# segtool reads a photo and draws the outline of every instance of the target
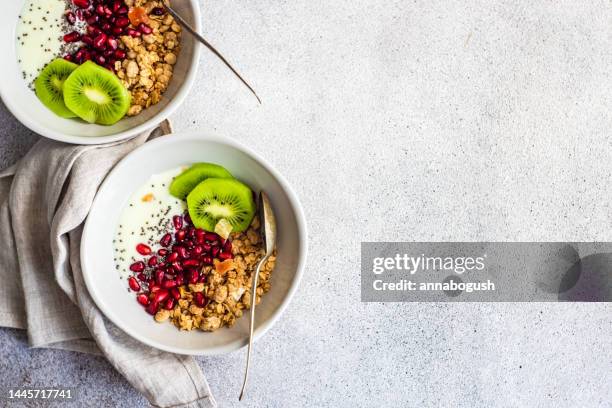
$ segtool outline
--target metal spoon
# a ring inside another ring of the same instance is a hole
[[[181,17],[168,3],[168,0],[163,0],[162,2],[164,7],[167,11],[173,18],[196,38],[200,42],[205,46],[223,62],[239,79],[253,94],[261,105],[261,100],[254,90],[231,65],[218,51],[193,28],[189,24],[186,20]]]
[[[276,235],[276,224],[275,219],[270,202],[266,194],[262,191],[259,195],[259,213],[261,233],[265,250],[265,254],[262,259],[258,263],[252,278],[250,319],[250,327],[246,366],[244,379],[239,398],[240,402],[244,396],[248,378],[250,361],[253,344],[253,337],[255,318],[256,293],[258,282],[259,273],[261,268],[272,254],[274,250]]]

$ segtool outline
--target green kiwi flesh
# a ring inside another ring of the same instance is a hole
[[[236,179],[229,179],[209,178],[199,183],[187,197],[187,203],[189,214],[195,226],[208,231],[213,231],[216,225],[220,219],[226,219],[233,227],[233,232],[242,232],[248,228],[255,213],[256,207],[251,189]]]
[[[169,188],[170,194],[180,199],[185,200],[188,194],[201,182],[209,178],[233,178],[232,174],[223,167],[219,165],[211,163],[197,163],[194,164],[184,171],[173,180]]]
[[[35,81],[34,85],[36,94],[40,101],[50,110],[59,116],[65,118],[73,118],[77,116],[66,105],[64,101],[63,90],[63,85],[68,76],[79,66],[62,58],[58,58],[49,63],[41,72]]]
[[[87,122],[105,125],[112,125],[124,117],[130,106],[130,94],[115,74],[91,61],[87,61],[72,72],[64,83],[64,100],[67,107],[79,117]]]

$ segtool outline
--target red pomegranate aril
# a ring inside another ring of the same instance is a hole
[[[184,216],[184,220],[186,224],[190,225],[194,224],[192,222],[192,220],[188,212],[185,212]]]
[[[202,274],[199,279],[198,282],[201,283],[205,283],[206,279],[206,276]]]
[[[122,5],[120,1],[116,0],[115,0],[112,5],[112,9],[113,13],[117,13],[119,9]]]
[[[84,14],[83,16],[83,11],[82,9],[78,9],[75,11],[75,15],[78,21],[79,20],[83,20]]]
[[[69,12],[66,12],[65,17],[67,21],[70,25],[74,25],[76,22],[76,18],[75,14],[71,11],[67,11]]]
[[[108,47],[113,50],[116,50],[118,47],[118,40],[113,37],[108,37],[107,42]]]
[[[213,257],[217,257],[220,251],[220,248],[218,247],[213,247],[211,250],[211,254]]]
[[[68,61],[74,61],[74,56],[70,54],[65,54],[63,58]]]
[[[166,247],[170,245],[172,238],[171,234],[169,232],[162,237],[160,241],[160,245]]]
[[[168,251],[167,249],[162,248],[158,250],[157,253],[159,256],[163,256],[162,257],[167,255]]]
[[[140,293],[142,294],[137,295],[137,300],[140,304],[144,306],[148,306],[149,304],[149,300],[147,296],[147,295]]]
[[[140,32],[131,28],[127,28],[125,33],[132,37],[138,37],[142,34]]]
[[[230,253],[224,252],[220,252],[218,256],[220,260],[226,260],[232,258],[232,254]]]
[[[199,276],[198,271],[196,270],[190,270],[189,275],[189,283],[193,284],[197,283]]]
[[[202,256],[202,261],[204,264],[211,265],[213,262],[213,258],[210,256],[204,256],[203,258]]]
[[[110,24],[108,22],[103,24],[102,23],[101,27],[100,27],[103,33],[108,33],[111,29],[112,28]]]
[[[159,303],[165,300],[169,295],[169,291],[165,289],[160,289],[160,290],[154,293],[153,296],[153,302],[158,303]]]
[[[197,306],[202,307],[206,306],[205,305],[205,301],[204,296],[202,292],[196,292],[194,295],[194,300]]]
[[[153,255],[155,256],[150,257],[147,263],[149,267],[153,267],[157,265],[158,264],[158,260],[157,256]]]
[[[177,275],[175,279],[178,287],[184,284],[184,279],[183,275]]]
[[[217,234],[213,233],[205,233],[204,235],[204,239],[209,242],[219,241],[219,237]]]
[[[204,243],[204,235],[205,235],[204,231],[200,229],[196,229],[195,234],[195,238],[196,242],[200,243],[200,244]]]
[[[203,252],[208,253],[210,253],[212,248],[213,247],[209,244],[204,244],[202,245],[203,251]]]
[[[87,24],[91,25],[96,24],[99,20],[99,16],[97,15],[93,15],[89,17],[88,16],[87,21],[86,19]]]
[[[77,31],[73,31],[63,36],[65,37],[63,37],[64,42],[70,43],[78,41],[80,39],[80,35]]]
[[[174,298],[169,298],[165,301],[164,308],[167,310],[171,310],[174,308],[174,304],[175,300]]]
[[[165,9],[162,7],[156,7],[151,10],[152,15],[161,16],[165,14]]]
[[[223,252],[226,252],[231,254],[232,250],[232,244],[230,240],[228,239],[227,239],[224,244],[223,247]]]
[[[174,215],[176,216],[173,216],[172,220],[174,227],[176,230],[180,230],[182,228],[183,224],[183,217],[179,215]]]
[[[166,289],[170,289],[175,287],[177,286],[176,281],[172,280],[166,280],[162,283],[162,287]]]
[[[203,252],[203,247],[198,245],[199,246],[194,246],[194,247],[191,251],[192,256],[196,257],[202,254]]]
[[[115,26],[118,27],[124,28],[128,26],[129,24],[130,23],[128,18],[124,16],[120,16],[122,17],[117,18],[115,22]]]
[[[93,46],[98,49],[102,49],[102,50],[106,48],[105,45],[107,39],[107,35],[103,33],[99,35],[94,39],[94,43]]]
[[[154,293],[160,290],[161,290],[161,286],[155,283],[149,283],[149,291],[152,293]]]
[[[96,14],[102,17],[104,17],[105,16],[104,7],[102,4],[98,4],[95,8],[95,10]]]
[[[165,277],[165,274],[163,270],[159,269],[158,268],[155,272],[155,280],[156,284],[161,285]]]
[[[149,314],[154,315],[157,313],[159,305],[157,302],[151,302],[145,309]]]
[[[76,12],[81,11],[81,19],[85,19],[85,20],[89,18],[93,15],[94,15],[93,10],[89,9],[85,10],[79,10]]]
[[[190,267],[195,267],[199,266],[200,262],[198,260],[194,259],[188,259],[184,261],[183,262],[183,266],[187,268]]]
[[[173,298],[178,301],[181,298],[180,291],[175,287],[171,289],[170,293]]]
[[[185,234],[187,233],[183,230],[178,230],[175,234],[175,239],[179,242],[183,241],[185,238]]]
[[[91,36],[87,35],[83,35],[81,39],[82,42],[88,45],[93,45],[93,38]]]
[[[104,6],[104,15],[108,18],[109,18],[113,15],[113,11],[108,6]]]
[[[111,48],[111,50],[107,49],[108,50],[104,50],[102,54],[105,58],[111,58],[109,57],[113,56],[114,52]]]
[[[112,29],[112,33],[117,36],[119,36],[123,34],[123,28],[119,27],[113,27]]]
[[[140,289],[140,285],[134,277],[133,276],[128,278],[128,282],[130,289],[132,289],[134,291],[139,291]]]
[[[122,6],[117,10],[117,14],[122,15],[128,14],[129,10],[127,6]]]
[[[175,261],[179,258],[179,254],[177,252],[173,251],[166,259],[166,261],[171,263]]]
[[[183,266],[180,262],[176,261],[174,262],[172,262],[172,268],[175,270],[173,271],[180,272],[184,270]]]
[[[89,4],[89,0],[72,0],[73,4],[77,7],[85,9],[89,7],[90,3]]]
[[[151,27],[150,27],[144,23],[140,23],[137,28],[141,33],[146,35],[152,33],[152,31]]]
[[[124,50],[118,49],[114,52],[115,59],[116,57],[118,60],[122,60],[126,58],[126,53]]]
[[[139,261],[132,263],[129,268],[131,271],[136,272],[141,272],[145,269],[145,265],[144,262],[140,261]]]
[[[95,57],[95,62],[99,65],[104,66],[106,62],[106,58],[102,55],[99,55]]]
[[[140,243],[136,245],[136,249],[139,254],[144,255],[149,255],[151,252],[151,248],[147,245],[143,243]]]
[[[147,279],[146,275],[142,272],[141,272],[137,274],[137,278],[142,282],[146,282],[147,280]]]
[[[177,246],[176,251],[182,259],[186,259],[189,258],[189,254],[187,250],[183,247],[178,247]]]

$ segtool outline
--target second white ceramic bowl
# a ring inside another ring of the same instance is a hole
[[[16,29],[19,15],[26,0],[3,1],[0,17],[0,49],[3,53],[2,64],[0,64],[0,96],[7,107],[18,120],[33,131],[43,136],[60,141],[78,144],[98,144],[127,139],[154,127],[169,116],[183,102],[195,79],[201,46],[186,32],[182,33],[181,50],[169,87],[163,96],[161,102],[145,110],[138,116],[123,119],[111,126],[104,126],[89,124],[79,120],[62,118],[54,114],[43,105],[22,78],[16,54]],[[181,15],[199,31],[201,18],[198,0],[175,1],[174,6]]]
[[[259,337],[269,329],[289,303],[298,286],[306,258],[307,244],[306,226],[302,209],[296,196],[282,176],[254,152],[230,139],[202,135],[197,132],[180,135],[168,135],[149,142],[134,151],[122,160],[108,176],[99,190],[88,217],[82,237],[81,252],[81,264],[85,282],[92,297],[102,312],[121,329],[141,342],[160,349],[176,353],[201,355],[223,353],[238,349],[247,343],[249,322],[247,313],[231,328],[223,328],[211,333],[199,331],[181,332],[171,324],[159,324],[137,303],[133,292],[128,292],[126,280],[120,279],[119,272],[115,270],[113,258],[113,241],[121,213],[133,192],[146,182],[152,175],[195,162],[214,162],[226,167],[234,176],[247,184],[256,192],[263,190],[269,195],[275,214],[278,229],[276,266],[272,275],[271,289],[262,299],[256,310],[255,337]]]

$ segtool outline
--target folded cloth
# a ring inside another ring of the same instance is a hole
[[[86,290],[80,266],[80,243],[83,225],[97,190],[107,174],[119,160],[134,149],[160,133],[169,133],[170,124],[166,121],[157,129],[127,141],[93,146],[70,145],[45,139],[37,142],[20,162],[0,173],[0,279],[0,326],[27,329],[30,346],[65,349],[82,352],[102,353],[121,374],[156,407],[217,407],[201,369],[193,358],[160,351],[138,342],[120,330],[101,313]]]

